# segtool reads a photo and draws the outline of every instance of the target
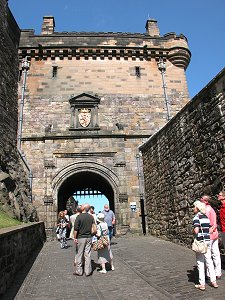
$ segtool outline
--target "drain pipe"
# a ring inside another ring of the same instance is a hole
[[[29,177],[30,195],[30,202],[32,202],[32,180],[33,178],[32,171],[26,159],[25,155],[22,151],[21,146],[22,133],[23,117],[24,100],[25,96],[26,84],[27,72],[29,69],[30,64],[26,57],[24,58],[22,62],[22,66],[23,80],[21,96],[20,109],[19,121],[18,130],[17,149],[21,158],[29,173]]]
[[[143,181],[142,174],[143,170],[142,172],[141,160],[141,156],[138,152],[138,154],[136,154],[137,163],[137,167],[139,184],[139,188],[140,206],[141,212],[140,216],[142,221],[142,226],[143,234],[146,235],[146,216],[145,212],[144,197]]]
[[[158,64],[158,69],[160,70],[162,78],[163,86],[162,86],[163,88],[165,101],[167,113],[167,120],[169,121],[171,118],[170,106],[170,102],[168,98],[167,92],[167,88],[165,80],[166,66],[162,58],[160,58]]]

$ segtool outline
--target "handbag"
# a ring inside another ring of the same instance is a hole
[[[197,253],[201,253],[203,254],[207,253],[208,247],[204,240],[203,241],[199,241],[196,239],[195,238],[192,244],[192,250]]]
[[[101,225],[100,228],[101,234],[100,239],[101,239],[104,246],[105,247],[107,247],[109,245],[109,241],[108,237],[103,235],[103,231]]]
[[[102,237],[101,239],[103,244],[106,248],[109,244],[109,238],[108,240],[107,236],[102,236]]]
[[[108,247],[109,243],[109,241],[108,237],[103,235],[103,232],[101,227],[100,225],[101,236],[93,241],[92,244],[92,249],[95,251],[100,250],[104,248]]]
[[[102,239],[100,238],[96,240],[92,243],[92,249],[95,251],[100,250],[106,247],[105,246],[103,243]]]
[[[192,249],[194,252],[203,254],[207,253],[208,249],[208,247],[204,239],[204,235],[203,238],[203,240],[199,241],[195,238],[192,244]],[[203,233],[202,228],[200,223],[200,228],[202,233]]]

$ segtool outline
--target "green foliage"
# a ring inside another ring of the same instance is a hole
[[[13,218],[12,218],[6,213],[2,210],[1,205],[0,208],[0,228],[3,228],[19,225],[23,223],[19,221]]]

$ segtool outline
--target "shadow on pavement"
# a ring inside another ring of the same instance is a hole
[[[94,260],[91,260],[92,272],[93,273],[96,268],[100,268],[100,264],[96,263]]]
[[[221,267],[224,271],[225,269],[225,254],[221,253]]]
[[[196,284],[198,283],[198,273],[197,266],[193,266],[193,269],[191,270],[187,270],[187,272],[188,282],[192,282]]]
[[[198,271],[197,266],[193,266],[193,270],[187,270],[187,275],[189,283],[190,282],[194,282],[192,283],[198,284]],[[221,253],[221,267],[224,271],[225,269],[225,255],[222,255]]]
[[[111,245],[116,245],[118,243],[116,242],[110,242]]]
[[[18,271],[14,277],[13,282],[8,288],[6,292],[2,295],[1,296],[1,300],[13,300],[18,292],[22,284],[30,270],[34,263],[37,257],[43,246],[41,246],[32,253],[31,254],[29,259],[21,270]]]

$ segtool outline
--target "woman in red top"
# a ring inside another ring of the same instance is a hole
[[[218,194],[218,199],[221,203],[221,207],[219,212],[220,214],[220,218],[221,232],[221,236],[223,244],[224,250],[225,248],[225,191],[223,191]]]

